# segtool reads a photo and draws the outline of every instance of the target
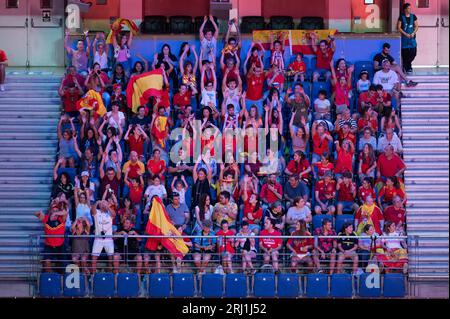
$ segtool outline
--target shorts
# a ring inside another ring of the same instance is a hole
[[[44,248],[43,252],[44,256],[43,260],[63,260],[65,252],[64,245],[63,245],[56,247],[45,245]]]
[[[351,251],[353,252],[344,252],[346,253],[339,252],[339,257],[350,257],[352,258],[356,256],[357,257],[358,255],[356,251]]]
[[[354,202],[346,201],[342,201],[337,203],[340,204],[343,206],[343,211],[352,211],[355,204]]]
[[[114,243],[112,239],[95,239],[93,244],[92,255],[98,257],[99,257],[104,248],[107,255],[109,256],[113,256],[114,254]]]

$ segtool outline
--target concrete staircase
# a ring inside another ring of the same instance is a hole
[[[36,265],[32,260],[30,240],[27,236],[44,233],[42,225],[33,213],[40,210],[47,211],[52,187],[52,172],[57,146],[57,138],[56,129],[60,112],[60,99],[57,92],[61,78],[57,76],[46,75],[46,76],[15,75],[7,77],[6,92],[0,93],[0,282],[4,281],[25,282],[29,279],[32,267]]]
[[[414,88],[404,88],[404,96],[401,107],[403,132],[404,158],[407,168],[405,175],[406,193],[408,197],[407,217],[408,235],[427,237],[419,239],[417,243],[412,241],[410,245],[410,278],[415,280],[444,279],[448,281],[449,251],[448,235],[449,229],[449,108],[449,75],[428,75],[411,77],[420,84]],[[420,247],[415,248],[416,244]]]

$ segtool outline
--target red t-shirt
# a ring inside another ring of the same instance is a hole
[[[191,91],[188,90],[184,95],[179,94],[181,93],[176,93],[173,98],[173,105],[179,106],[183,112],[186,106],[191,104],[190,100],[192,95]]]
[[[226,240],[224,240],[220,238],[219,241],[219,253],[221,253],[225,251],[232,254],[235,252],[234,247],[233,249],[234,238],[226,238]],[[233,236],[235,235],[235,231],[231,229],[230,229],[226,232],[225,232],[221,229],[215,234],[218,236]]]
[[[334,170],[334,164],[329,162],[329,163],[325,165],[321,162],[317,162],[313,165],[317,168],[318,172],[319,177],[320,176],[324,176],[326,172],[330,171],[333,172]]]
[[[314,153],[320,156],[325,153],[328,153],[329,151],[329,140],[326,138],[321,139],[318,133],[316,133],[313,137],[313,145]],[[327,132],[323,134],[325,135],[329,135],[329,133]]]
[[[287,241],[287,242],[294,250],[297,254],[304,254],[308,252],[309,251],[305,248],[308,246],[314,246],[314,239],[312,238],[296,239],[292,239],[292,238]],[[311,235],[310,233],[306,233],[305,236],[309,236]]]
[[[273,83],[279,83],[281,88],[282,87],[283,87],[285,80],[284,75],[282,74],[278,74],[272,82]],[[269,79],[273,77],[273,73],[271,71],[267,76]]]
[[[264,73],[259,76],[253,74],[248,76],[247,77],[247,88],[246,99],[253,101],[256,101],[262,99],[263,95],[263,89],[265,78]]]
[[[399,170],[400,170],[406,167],[405,166],[403,162],[398,155],[394,154],[393,153],[392,157],[389,161],[384,153],[379,156],[377,163],[378,168],[382,177],[388,177],[395,176]]]
[[[341,174],[347,171],[352,173],[352,162],[354,153],[352,152],[346,152],[341,148],[338,152],[338,156],[336,162],[335,173]]]
[[[278,201],[279,200],[272,191],[268,189],[268,185],[267,183],[263,185],[261,189],[260,197],[265,199],[269,204],[272,204]],[[278,194],[283,195],[283,192],[282,187],[280,184],[276,183],[273,186],[277,192]]]
[[[360,118],[358,121],[358,130],[361,131],[365,128],[368,127],[372,128],[372,130],[377,131],[378,129],[378,122],[376,118],[372,118],[368,120],[364,118]]]
[[[324,180],[318,180],[320,181],[316,182],[315,189],[319,194],[319,198],[322,202],[323,201],[329,200],[325,197],[326,195],[331,196],[335,193],[336,189],[336,182],[333,180],[331,180],[327,185]]]
[[[305,62],[301,61],[303,62],[294,61],[289,65],[289,69],[293,70],[293,71],[301,73],[305,73],[306,71],[306,66]]]
[[[388,206],[384,211],[384,217],[386,221],[390,221],[396,224],[396,225],[400,223],[401,222],[404,224],[406,221],[406,212],[404,208],[397,209],[393,206]]]
[[[355,197],[353,195],[352,190],[351,192],[352,186],[356,191],[356,186],[354,183],[350,183],[349,185],[344,184],[346,183],[341,183],[340,186],[340,188],[338,192],[338,200],[341,201],[353,202],[355,201]]]
[[[0,62],[4,62],[8,60],[7,56],[5,52],[6,51],[0,50]]]
[[[331,48],[328,48],[324,54],[319,48],[316,52],[317,63],[316,64],[316,69],[318,69],[331,70],[330,63],[332,61],[334,53]]]
[[[138,187],[134,188],[134,187],[130,185],[129,192],[129,197],[132,204],[141,204],[143,193],[143,187],[139,185]]]
[[[338,133],[339,142],[342,143],[342,141],[346,139],[351,141],[355,147],[356,144],[356,138],[354,134],[350,132],[345,135],[344,134],[342,130],[341,129]]]
[[[296,175],[298,175],[309,167],[310,167],[310,164],[306,158],[303,158],[300,163],[298,163],[293,160],[291,160],[287,166],[287,169],[292,173]]]
[[[335,102],[334,100],[335,105],[345,105],[349,106],[350,105],[349,96],[350,88],[347,86],[342,87],[340,84],[334,86],[335,98]]]
[[[128,137],[128,141],[130,149],[130,153],[132,151],[138,152],[136,153],[140,156],[143,155],[144,151],[144,138],[140,135],[137,139],[134,134],[130,134]]]
[[[65,224],[62,217],[60,216],[58,217],[56,221],[50,221],[50,214],[46,214],[42,222],[44,225],[44,231],[45,235],[54,236],[58,235],[63,237],[49,237],[45,238],[45,245],[53,247],[59,247],[63,245],[64,244]]]
[[[368,169],[375,164],[370,162],[370,157],[364,157],[362,150],[359,155],[359,160],[361,163],[361,170],[363,174],[366,174]]]
[[[72,94],[70,92],[66,91],[65,91],[63,97],[62,95],[62,100],[65,113],[66,112],[76,112],[77,110],[77,103],[81,96],[78,92],[76,92]]]
[[[248,201],[244,203],[244,216],[249,224],[255,224],[254,220],[261,220],[262,218],[262,210],[261,206],[255,213],[254,211],[254,207],[255,206],[251,205]],[[247,216],[250,214],[252,214],[253,219],[251,219]]]
[[[280,238],[264,238],[264,236],[281,236],[281,233],[277,230],[274,229],[271,234],[268,230],[265,229],[260,232],[261,239],[260,237],[260,242],[261,246],[267,249],[272,248],[276,248],[281,245],[282,245],[282,239]]]
[[[360,198],[361,202],[365,202],[365,199],[368,197],[366,196],[371,196],[374,200],[376,197],[376,195],[374,189],[372,188],[367,189],[362,186],[361,185],[358,192],[359,194],[359,200]]]
[[[158,175],[162,173],[164,170],[166,166],[165,161],[161,159],[159,161],[153,160],[155,159],[150,159],[147,163],[147,168],[150,173],[154,175]]]
[[[383,202],[392,202],[394,196],[398,196],[403,199],[405,194],[404,193],[401,189],[396,189],[395,187],[391,187],[385,186],[380,190],[379,195],[380,198],[383,197]]]

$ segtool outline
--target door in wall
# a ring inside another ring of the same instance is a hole
[[[11,66],[52,67],[64,66],[64,0],[0,0],[0,48],[6,51]]]

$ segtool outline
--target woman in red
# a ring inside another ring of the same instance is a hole
[[[372,179],[368,177],[366,177],[362,180],[362,184],[360,187],[358,191],[358,198],[360,202],[360,203],[364,203],[367,197],[367,196],[371,196],[372,198],[376,198],[376,194],[373,188],[372,183]]]
[[[348,78],[344,75],[337,75],[334,65],[332,60],[330,63],[332,74],[332,83],[334,90],[334,103],[336,107],[336,114],[342,114],[343,110],[350,107],[350,94],[351,94],[353,66],[349,67],[347,72]]]
[[[406,201],[406,197],[404,192],[401,188],[398,180],[395,176],[393,177],[388,177],[385,184],[381,189],[379,193],[378,200],[379,207],[381,207],[384,209],[393,204],[393,199],[395,196],[399,196],[402,200],[402,204],[404,205]]]
[[[326,172],[334,172],[334,165],[330,160],[330,155],[327,153],[323,153],[325,154],[322,154],[320,162],[317,162],[313,164],[315,169],[314,172],[315,177],[317,180],[319,176],[320,177],[324,176]]]
[[[235,252],[234,247],[234,238],[226,238],[228,236],[235,236],[235,231],[229,228],[228,221],[222,219],[221,225],[221,229],[215,235],[220,236],[217,243],[218,247],[218,251],[222,256],[223,266],[226,273],[233,273],[232,266],[232,258]],[[225,238],[220,238],[224,236]]]
[[[125,136],[124,135],[124,140],[127,141],[129,148],[129,152],[135,151],[138,155],[141,161],[145,160],[146,153],[144,149],[144,146],[145,142],[149,140],[148,136],[139,124],[137,125],[129,125],[128,129]]]
[[[377,167],[377,163],[376,159],[375,152],[372,145],[370,144],[365,144],[363,150],[360,152],[358,160],[359,160],[358,172],[360,180],[362,180],[367,177],[369,177],[373,179],[375,178],[375,170]]]
[[[302,238],[300,239],[296,238],[292,238],[287,241],[286,247],[291,251],[291,271],[295,273],[297,270],[297,265],[300,263],[306,263],[309,270],[313,270],[313,263],[310,252],[314,247],[314,238]],[[298,220],[296,224],[296,230],[290,236],[312,236],[307,230],[306,222],[302,220]]]
[[[335,142],[337,155],[336,165],[334,171],[338,178],[345,172],[353,172],[353,162],[354,150],[355,148],[353,144],[350,140],[344,140],[342,143],[342,148],[339,144],[339,140]]]
[[[256,235],[260,232],[260,223],[262,218],[263,212],[257,194],[253,194],[249,197],[246,192],[244,192],[242,198],[244,202],[243,215],[242,221],[246,221],[249,225],[249,229]]]
[[[163,183],[163,181],[164,181],[166,169],[166,165],[165,161],[161,158],[161,154],[160,150],[156,149],[153,151],[153,155],[152,157],[147,163],[147,169],[150,175],[153,176],[158,175]]]
[[[358,127],[358,132],[361,133],[368,127],[373,131],[378,131],[378,122],[377,113],[371,108],[368,109],[363,111],[362,117],[358,119],[357,125]]]
[[[299,151],[298,151],[294,153],[294,155],[293,159],[289,162],[284,172],[288,175],[298,175],[300,179],[306,178],[307,179],[309,178],[311,170],[311,167],[303,152]]]

